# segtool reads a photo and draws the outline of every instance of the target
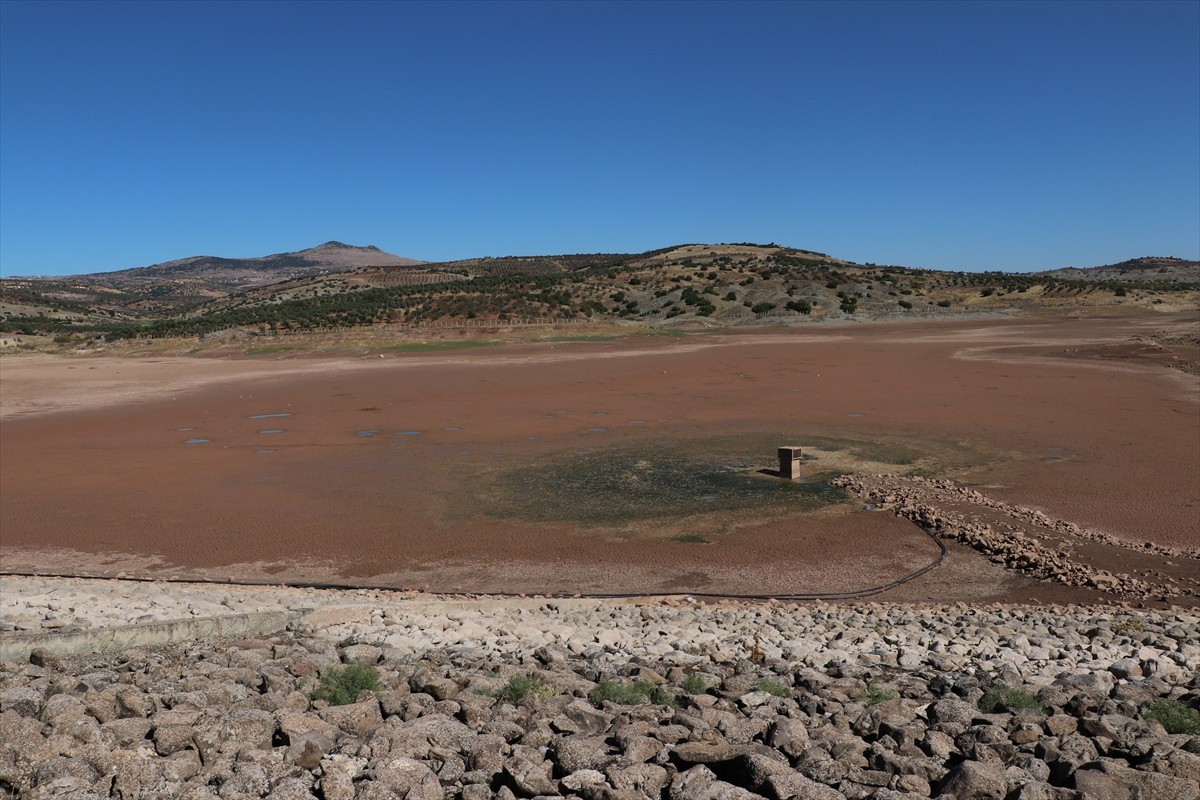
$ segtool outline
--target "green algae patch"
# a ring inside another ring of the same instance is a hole
[[[897,438],[845,437],[758,432],[742,435],[648,439],[533,456],[508,456],[471,471],[450,504],[461,515],[547,524],[564,524],[575,528],[620,530],[686,544],[711,543],[709,536],[745,523],[822,512],[847,513],[858,508],[858,502],[829,482],[838,475],[853,472],[941,475],[984,464],[991,459],[964,445]],[[777,473],[776,447],[795,444],[803,447],[800,481],[781,479]],[[699,526],[690,530],[677,527],[686,519]]]
[[[749,458],[716,460],[692,457],[676,449],[655,449],[615,447],[532,465],[501,475],[488,494],[494,515],[538,522],[572,522],[580,524],[610,524],[715,511],[724,511],[751,508],[802,511],[841,501],[846,496],[823,481],[793,482],[758,473],[762,465]]]

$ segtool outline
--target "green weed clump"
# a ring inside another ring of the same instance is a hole
[[[1157,701],[1142,713],[1144,717],[1158,721],[1166,730],[1170,734],[1179,734],[1200,735],[1200,711],[1178,700],[1164,699]]]
[[[775,679],[769,678],[762,678],[754,684],[754,690],[764,692],[777,697],[789,698],[793,695],[791,689],[783,683]]]
[[[853,698],[862,700],[866,706],[873,706],[881,703],[898,699],[898,694],[892,689],[878,685],[874,680],[869,680],[863,690],[855,694]]]
[[[501,702],[505,702],[515,705],[520,701],[531,694],[540,697],[550,696],[553,692],[553,688],[544,684],[529,676],[514,676],[502,687],[494,692],[492,696]]]
[[[691,673],[685,677],[681,683],[681,687],[686,693],[694,695],[706,693],[708,688],[706,681],[697,673]]]
[[[677,706],[677,700],[670,691],[647,681],[638,680],[630,682],[616,681],[601,681],[588,697],[599,707],[605,700],[621,705],[639,705],[647,702],[672,707]]]
[[[311,695],[312,700],[325,700],[331,705],[345,705],[355,702],[362,691],[378,692],[380,688],[379,678],[374,668],[358,663],[353,663],[341,668],[334,668],[327,671],[321,676],[319,687]]]
[[[1046,713],[1047,709],[1034,695],[1027,691],[997,684],[986,688],[984,696],[976,703],[979,710],[985,713],[995,713],[1001,711],[1011,711],[1025,709]]]

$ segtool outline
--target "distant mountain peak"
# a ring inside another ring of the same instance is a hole
[[[347,244],[336,240],[331,240],[317,246],[298,252],[328,251],[337,250],[362,251],[371,252],[383,252],[381,249],[373,245],[359,246]]]

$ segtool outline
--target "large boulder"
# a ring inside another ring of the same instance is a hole
[[[964,761],[949,772],[940,785],[940,794],[953,796],[957,800],[1004,800],[1009,791],[1003,765],[995,762]]]

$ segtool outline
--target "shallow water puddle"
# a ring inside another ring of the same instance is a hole
[[[367,430],[361,430],[356,432],[356,436],[366,438],[371,438],[375,436],[379,433],[378,429],[369,429]]]
[[[264,429],[259,431],[260,434],[270,435],[283,433],[285,429],[274,428],[269,429]]]
[[[257,419],[280,418],[285,418],[293,416],[291,412],[279,412],[275,413],[267,413],[249,416],[249,419],[255,420]]]
[[[193,444],[208,443],[210,440],[206,438],[190,438],[185,441],[185,444]]]

